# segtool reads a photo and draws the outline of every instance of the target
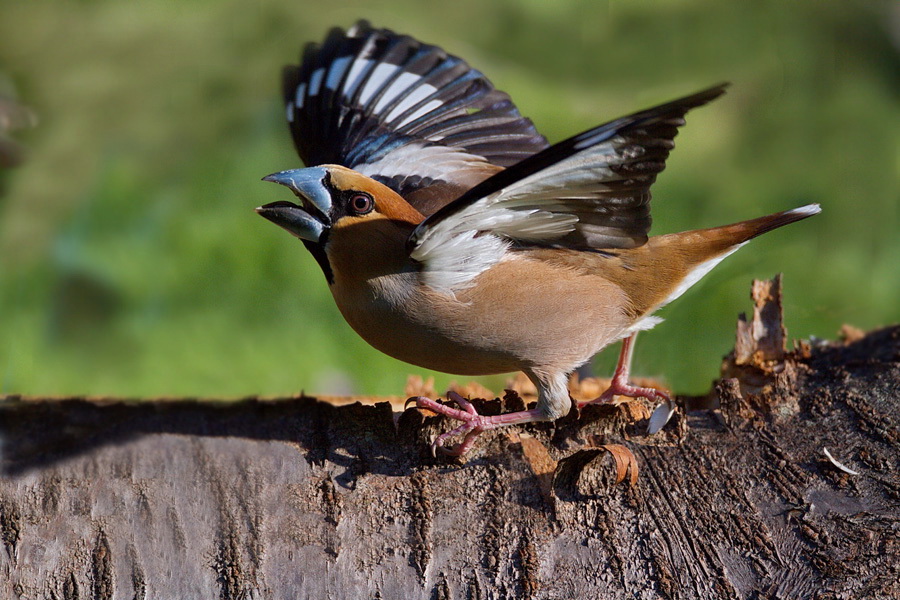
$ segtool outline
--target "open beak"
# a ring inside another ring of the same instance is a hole
[[[257,213],[301,239],[318,243],[330,225],[330,214],[332,205],[331,196],[325,184],[327,173],[322,167],[307,168],[283,171],[266,176],[262,180],[275,182],[290,188],[301,201],[302,206],[286,201],[273,202],[255,209]]]

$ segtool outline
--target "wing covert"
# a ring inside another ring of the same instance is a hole
[[[689,96],[611,121],[556,144],[492,176],[425,219],[412,234],[409,241],[411,257],[420,262],[434,287],[448,291],[471,280],[477,268],[483,270],[499,259],[509,245],[556,247],[597,251],[637,247],[646,242],[650,226],[650,187],[662,170],[687,111],[708,102],[724,93],[727,84],[722,84]]]

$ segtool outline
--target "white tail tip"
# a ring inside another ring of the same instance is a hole
[[[793,209],[785,212],[784,214],[789,215],[798,215],[806,217],[818,214],[821,212],[821,207],[818,203],[814,203]]]

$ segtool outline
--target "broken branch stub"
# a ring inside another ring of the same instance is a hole
[[[765,371],[769,370],[773,362],[780,363],[785,359],[785,348],[786,332],[783,322],[782,291],[782,275],[778,274],[773,280],[753,280],[751,296],[754,302],[753,317],[749,323],[743,313],[738,319],[734,357],[734,364],[753,366]]]

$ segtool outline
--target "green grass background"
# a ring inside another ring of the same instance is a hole
[[[297,241],[251,212],[259,204],[285,198],[285,189],[259,181],[267,173],[299,166],[285,127],[279,88],[280,67],[297,59],[302,44],[322,38],[330,25],[348,26],[360,17],[445,47],[488,75],[553,142],[607,120],[727,79],[734,84],[726,97],[692,113],[654,190],[654,234],[717,225],[814,202],[823,204],[824,214],[756,239],[663,312],[666,322],[640,337],[635,372],[663,377],[680,392],[701,392],[717,372],[720,357],[732,347],[735,316],[749,308],[749,280],[784,272],[788,335],[834,337],[842,322],[868,329],[898,321],[900,288],[898,11],[893,2],[799,0],[788,2],[464,0],[428,4],[419,0],[323,2],[292,1],[6,1],[0,4],[0,85],[37,112],[39,125],[17,137],[29,149],[26,164],[0,175],[0,393],[231,396],[307,392],[401,393],[407,373],[428,373],[379,354],[355,335],[336,311],[318,267]],[[598,372],[611,370],[616,348],[598,358]],[[499,390],[503,377],[485,380]],[[439,389],[452,378],[440,375]]]

